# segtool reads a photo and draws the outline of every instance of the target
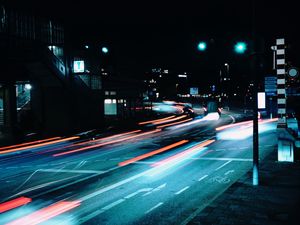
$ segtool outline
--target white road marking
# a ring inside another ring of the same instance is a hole
[[[120,199],[102,208],[102,210],[106,211],[107,210],[108,210],[125,201],[125,199]]]
[[[82,161],[75,167],[74,166],[74,170],[79,168],[83,166],[87,161],[84,160]]]
[[[12,196],[15,196],[23,194],[31,191],[32,191],[45,187],[49,185],[50,185],[63,181],[77,177],[78,176],[72,176],[74,177],[70,177],[59,180],[54,181],[38,185],[24,190]]]
[[[32,197],[32,198],[36,198],[40,196],[42,196],[48,193],[55,191],[59,189],[63,189],[64,188],[78,183],[92,178],[100,175],[98,174],[91,174],[93,175],[83,177],[82,179],[78,179],[64,185],[59,186],[52,189],[47,190],[43,192],[39,192],[39,193],[33,196]],[[103,172],[103,174],[121,168],[119,167],[114,167],[112,168],[107,170]],[[21,193],[17,193],[17,194],[11,196],[8,198],[12,198],[19,195]],[[22,191],[23,195],[31,190],[25,190],[27,191]],[[77,176],[78,175],[68,178],[70,179]]]
[[[99,214],[106,212],[102,209],[101,209],[99,210],[98,210],[86,216],[79,219],[79,223],[81,224],[84,223],[89,220],[99,215],[101,215]]]
[[[85,201],[96,196],[106,192],[123,185],[141,177],[150,172],[148,171],[144,171],[146,172],[141,173],[123,180],[111,185],[101,189],[95,192],[89,194],[81,198],[80,201]]]
[[[152,188],[143,188],[145,189],[141,189],[135,192],[130,194],[123,198],[128,199],[135,196],[136,195],[142,192],[148,192],[152,190]]]
[[[234,172],[236,170],[230,170],[226,172],[225,175],[227,175]]]
[[[167,183],[165,183],[155,188],[151,191],[144,194],[143,196],[146,196],[152,193],[160,190],[164,188],[164,186],[165,188]]]
[[[202,177],[197,180],[200,181],[206,178],[208,175],[206,175],[202,176]]]
[[[34,174],[37,174],[35,173],[39,172],[39,170],[35,170],[24,182],[15,189],[14,188],[15,191],[19,189],[25,185],[31,178],[32,176],[33,178]]]
[[[185,187],[177,192],[176,191],[175,195],[179,195],[180,194],[189,188],[191,186],[187,186]]]
[[[166,187],[166,183],[163,184],[154,189],[155,190],[159,190],[165,187]]]
[[[88,170],[67,170],[63,169],[59,170],[53,169],[41,169],[38,171],[43,172],[54,172],[69,173],[75,173],[90,174],[103,174],[105,171]]]
[[[231,162],[233,162],[231,160],[223,164],[219,167],[214,170],[216,171],[220,169],[225,166]]]
[[[205,157],[195,157],[197,158],[193,157],[195,158],[191,158],[189,159],[198,160],[209,160],[224,161],[245,161],[249,162],[247,161],[251,162],[252,160],[253,159],[241,158],[221,158]]]
[[[159,203],[144,213],[147,214],[149,213],[163,204],[163,202],[161,202]]]

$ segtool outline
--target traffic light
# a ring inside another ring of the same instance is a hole
[[[247,44],[244,42],[237,42],[234,46],[234,51],[239,54],[241,54],[245,53],[245,52],[247,49]]]
[[[200,42],[199,41],[198,47],[197,47],[199,51],[205,51],[207,47],[207,46],[206,42],[202,42],[204,41]]]
[[[108,52],[108,48],[106,47],[102,47],[102,52],[105,54],[109,53]]]

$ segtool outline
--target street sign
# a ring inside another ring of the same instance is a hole
[[[277,77],[275,76],[267,76],[269,77],[265,77],[265,92],[267,96],[276,96],[277,88]]]
[[[193,95],[198,95],[199,91],[198,93],[198,88],[196,87],[191,87],[190,90],[190,94]]]
[[[266,107],[266,101],[265,92],[258,92],[257,95],[258,105],[258,109],[265,109]]]
[[[288,73],[287,74],[292,78],[294,78],[298,76],[299,72],[297,68],[293,67],[292,67],[288,69]]]
[[[85,67],[84,62],[85,61],[82,60],[78,61],[74,61],[73,64],[73,69],[74,73],[80,73],[84,72]]]

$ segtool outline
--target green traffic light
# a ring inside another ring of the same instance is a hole
[[[200,42],[198,45],[198,50],[201,51],[205,51],[207,47],[206,43],[204,42]]]
[[[241,54],[245,53],[245,52],[247,49],[247,44],[244,42],[237,42],[234,47],[234,51],[239,54]]]
[[[102,52],[105,54],[109,53],[108,52],[108,48],[106,47],[102,47]]]

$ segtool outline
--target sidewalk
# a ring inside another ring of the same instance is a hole
[[[275,148],[273,153],[260,162],[260,186],[252,186],[252,170],[248,172],[245,176],[241,178],[215,200],[191,221],[187,224],[192,225],[215,225],[236,224],[247,225],[251,224],[274,225],[283,224],[285,225],[300,224],[300,193],[300,160],[293,163],[281,163],[277,162],[277,151]]]

